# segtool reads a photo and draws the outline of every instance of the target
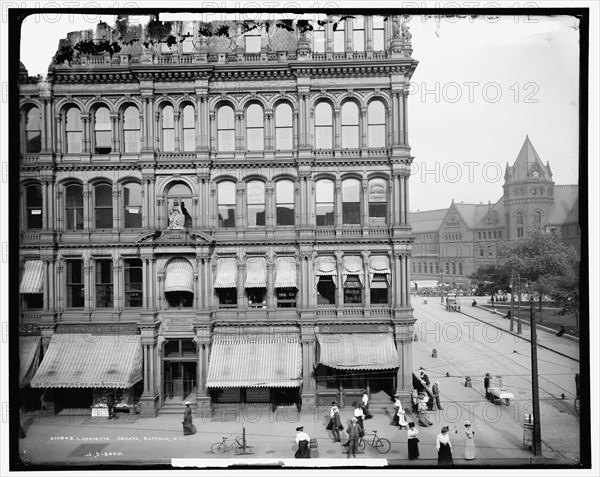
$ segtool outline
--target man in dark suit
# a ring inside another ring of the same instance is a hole
[[[351,454],[355,459],[359,440],[360,439],[361,429],[358,423],[358,419],[355,417],[353,417],[348,427],[347,432],[349,437],[347,455],[349,459]]]
[[[108,395],[107,399],[108,415],[109,413],[108,419],[111,419],[115,417],[115,412],[114,408],[115,402],[115,397],[113,392],[111,391]]]
[[[484,384],[486,400],[490,398],[489,392],[490,382],[490,374],[488,373],[486,373],[484,380]]]

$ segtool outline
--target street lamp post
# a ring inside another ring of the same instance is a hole
[[[443,281],[442,283],[443,276],[443,272],[440,265],[440,295],[442,305],[444,301],[443,298]]]

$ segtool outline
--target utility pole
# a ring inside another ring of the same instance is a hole
[[[522,325],[520,317],[521,303],[521,288],[520,273],[517,273],[517,277],[518,297],[518,301],[517,322],[517,334],[521,335],[522,333]]]
[[[540,420],[539,397],[538,379],[537,356],[537,341],[533,305],[530,308],[531,344],[531,357],[532,379],[532,393],[534,425],[533,429],[534,433],[533,438],[533,451],[534,455],[541,455],[542,451],[541,444],[541,429]]]
[[[514,296],[515,292],[514,281],[514,273],[511,269],[511,298],[510,319],[510,332],[514,332]]]

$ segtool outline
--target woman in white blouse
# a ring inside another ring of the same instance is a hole
[[[408,452],[408,456],[410,460],[417,459],[419,458],[419,453],[418,444],[419,440],[417,436],[419,431],[415,426],[415,422],[410,422],[408,425],[407,436]]]
[[[453,465],[452,451],[450,439],[448,433],[449,428],[445,426],[441,429],[441,433],[437,435],[436,446],[438,453],[438,465],[446,466]]]

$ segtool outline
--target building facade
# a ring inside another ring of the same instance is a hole
[[[154,416],[170,405],[189,399],[200,413],[223,403],[263,403],[314,407],[338,398],[343,406],[367,389],[372,393],[407,394],[412,388],[413,317],[409,294],[411,242],[408,201],[410,157],[407,102],[408,83],[418,63],[412,57],[411,35],[402,17],[325,17],[308,32],[301,20],[287,28],[239,23],[160,22],[131,26],[122,21],[113,28],[100,23],[95,31],[70,33],[61,43],[45,81],[30,78],[22,65],[20,91],[21,135],[20,191],[20,283],[21,383],[24,395],[42,393],[42,404],[49,409],[74,408],[101,409],[107,393],[117,389],[120,404],[137,405],[142,415]],[[230,36],[209,33],[226,27]]]
[[[548,162],[544,165],[527,136],[512,166],[506,165],[502,197],[493,204],[468,204],[452,202],[449,208],[427,211],[411,212],[409,216],[415,238],[411,268],[413,288],[435,288],[441,283],[445,289],[471,290],[469,275],[482,265],[494,262],[497,256],[497,248],[500,242],[525,239],[533,230],[541,228],[550,232],[560,234],[562,240],[580,252],[578,185],[556,185]]]

